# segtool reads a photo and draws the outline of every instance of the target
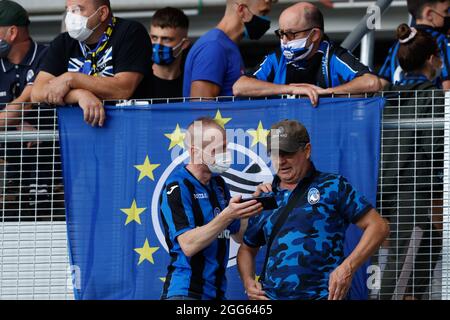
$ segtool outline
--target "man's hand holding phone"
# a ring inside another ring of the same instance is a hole
[[[236,196],[231,198],[229,204],[229,205],[221,212],[234,220],[237,219],[246,219],[258,214],[260,214],[263,210],[263,205],[255,200],[251,199],[250,201],[246,201],[242,202],[242,196]]]
[[[271,193],[272,191],[272,184],[268,183],[264,183],[266,184],[261,184],[257,186],[256,191],[251,195],[254,197],[258,197],[263,193]]]

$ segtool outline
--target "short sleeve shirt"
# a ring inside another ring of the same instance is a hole
[[[228,261],[230,235],[239,232],[240,223],[237,219],[232,223],[207,247],[195,255],[189,258],[183,252],[178,242],[178,236],[192,229],[208,224],[227,206],[230,199],[230,193],[224,179],[214,174],[208,186],[204,185],[191,174],[185,167],[181,167],[169,177],[161,194],[160,211],[164,229],[166,241],[172,258],[167,274],[162,296],[164,299],[179,295],[200,299],[225,299],[226,281],[225,272]]]
[[[191,92],[191,84],[195,81],[207,81],[215,84],[221,88],[219,96],[233,96],[232,88],[233,84],[244,74],[244,64],[237,44],[230,39],[224,32],[219,29],[212,29],[204,35],[194,44],[189,53],[186,61],[185,68],[183,86],[183,95],[190,98]]]
[[[0,59],[0,103],[8,103],[19,97],[27,85],[33,84],[35,78],[41,69],[42,62],[45,57],[48,47],[32,41],[29,49],[22,62],[16,65],[11,63],[6,59]]]
[[[257,70],[253,75],[257,79],[278,84],[303,83],[310,83],[325,88],[335,87],[351,81],[358,77],[371,72],[369,68],[363,64],[347,50],[335,45],[326,38],[321,43],[318,50],[314,56],[302,65],[289,64],[279,49],[265,57]]]
[[[338,175],[318,172],[307,187],[307,195],[297,203],[295,208],[290,212],[287,219],[272,242],[263,285],[266,294],[272,299],[323,299],[328,297],[328,286],[329,274],[344,260],[344,235],[349,224],[355,223],[372,208],[371,204],[353,188],[351,184],[343,177]],[[287,205],[291,193],[286,190],[278,190],[279,179],[275,177],[273,188],[279,205],[278,209],[271,211],[265,211],[259,216],[251,218],[243,242],[250,247],[260,247],[266,245],[278,217],[283,207]]]
[[[147,32],[143,25],[134,21],[117,18],[117,21],[107,45],[102,55],[97,64],[99,76],[110,77],[122,72],[134,72],[142,74],[144,78],[136,90],[132,98],[146,98],[149,85],[152,73],[152,48],[151,41]],[[83,48],[84,44],[71,38],[68,33],[62,33],[51,42],[47,56],[43,63],[42,70],[56,77],[61,75],[66,72],[81,72],[83,66],[86,59]],[[91,50],[95,49],[96,44],[87,47]]]

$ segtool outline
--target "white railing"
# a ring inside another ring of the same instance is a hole
[[[370,299],[401,299],[412,296],[424,299],[450,299],[450,284],[449,280],[450,262],[450,111],[443,91],[415,92],[381,92],[387,101],[383,116],[382,141],[379,187],[377,206],[381,214],[390,221],[391,236],[373,259],[381,271],[381,287],[372,287],[370,294]],[[73,299],[71,284],[71,270],[68,262],[63,190],[55,108],[35,106],[35,111],[24,111],[19,114],[8,114],[9,120],[26,120],[35,127],[34,131],[22,124],[17,126],[0,125],[0,299]],[[148,100],[148,103],[170,103],[168,99]],[[236,98],[228,97],[220,99],[232,100]],[[181,98],[176,102],[189,100]],[[122,101],[120,105],[130,104]],[[143,101],[135,102],[141,104],[147,103]]]

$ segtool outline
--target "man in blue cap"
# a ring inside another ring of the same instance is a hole
[[[15,102],[13,103],[30,102],[31,89],[35,76],[39,71],[41,62],[47,50],[46,46],[38,44],[31,39],[29,32],[29,20],[27,11],[20,5],[15,2],[7,0],[2,0],[0,3],[0,104],[0,109],[4,109],[6,103]],[[0,116],[0,128],[4,128],[6,124],[6,115],[8,115],[8,125],[18,124],[22,106],[20,105],[10,105],[5,109],[9,112],[2,112]]]

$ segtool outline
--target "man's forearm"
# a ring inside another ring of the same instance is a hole
[[[7,126],[12,126],[20,124],[22,122],[23,114],[23,110],[29,110],[33,107],[31,103],[25,103],[31,101],[31,96],[32,86],[28,85],[23,91],[21,95],[6,106],[4,110],[0,114],[0,130],[3,130]]]
[[[74,90],[70,90],[68,94],[65,96],[64,101],[67,104],[78,104],[81,97],[81,95],[93,95],[90,91],[82,89],[72,89]]]
[[[240,222],[240,228],[239,232],[233,235],[232,236],[234,241],[238,243],[242,243],[244,235],[246,231],[248,224],[248,219],[241,219]]]
[[[255,258],[257,251],[256,249],[251,248],[244,244],[242,244],[239,249],[237,257],[237,262],[239,273],[241,278],[244,283],[247,281],[255,279]]]
[[[368,226],[365,230],[358,244],[350,255],[345,259],[343,263],[348,263],[350,266],[352,271],[354,272],[366,261],[372,256],[386,238],[385,233],[377,224],[373,224]]]
[[[47,101],[48,97],[47,95],[48,93],[47,87],[48,83],[43,83],[42,81],[38,83],[36,81],[32,88],[31,97],[31,101],[35,103],[49,103],[49,101]]]
[[[377,76],[371,75],[364,75],[359,77],[358,77],[351,81],[347,83],[328,89],[329,92],[335,94],[360,94],[376,92],[381,90],[381,83]]]
[[[265,96],[285,94],[291,94],[293,88],[288,85],[283,85],[275,84],[268,82],[245,76],[243,76],[234,84],[233,89],[233,94],[236,96]]]
[[[67,73],[62,76],[68,78],[68,84],[71,89],[82,89],[87,90],[91,92],[100,99],[103,100],[129,99],[132,95],[134,91],[135,86],[131,83],[124,84],[119,80],[113,77],[99,77],[91,76],[80,73]]]
[[[225,214],[221,213],[212,220],[212,221],[205,225],[188,231],[179,236],[178,237],[178,241],[184,253],[188,256],[192,256],[199,252],[210,245],[213,241],[217,239],[218,235],[222,232],[231,224],[233,220],[225,216]]]

